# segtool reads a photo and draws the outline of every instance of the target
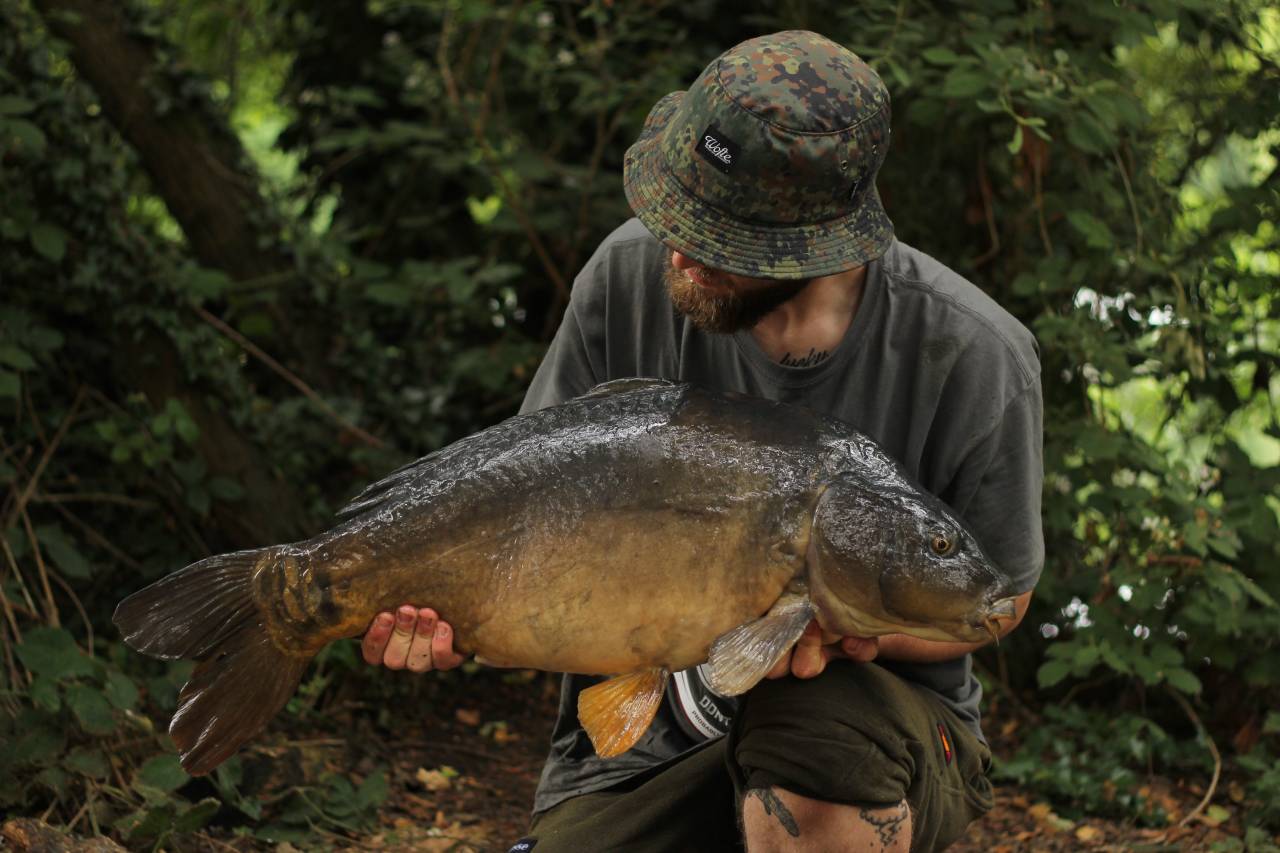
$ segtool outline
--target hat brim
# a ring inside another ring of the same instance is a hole
[[[807,279],[854,269],[884,255],[893,240],[893,228],[874,185],[864,192],[859,206],[850,214],[814,224],[798,225],[761,224],[742,220],[694,196],[670,173],[662,149],[663,133],[685,93],[676,91],[662,98],[649,113],[639,139],[627,150],[624,165],[624,192],[635,214],[656,238],[677,251],[713,269],[754,278]]]

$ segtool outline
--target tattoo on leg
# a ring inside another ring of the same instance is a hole
[[[759,799],[767,814],[775,817],[791,837],[799,837],[800,831],[796,820],[772,788],[756,788],[748,791],[746,797],[754,796]]]
[[[905,803],[901,803],[892,814],[883,815],[873,814],[873,810],[860,806],[859,817],[875,828],[877,835],[882,847],[887,848],[895,841],[902,827],[903,822],[909,818],[910,813]],[[883,809],[876,809],[875,812],[883,812]]]

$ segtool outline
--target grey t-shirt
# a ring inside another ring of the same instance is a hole
[[[841,343],[825,359],[805,366],[785,366],[768,358],[749,331],[724,336],[702,332],[675,311],[661,281],[670,253],[634,218],[615,230],[600,246],[575,281],[563,322],[525,397],[522,411],[532,411],[576,397],[602,381],[634,376],[671,379],[798,404],[838,417],[875,439],[923,486],[950,504],[1021,593],[1033,588],[1043,565],[1044,549],[1040,520],[1042,473],[1041,395],[1037,349],[1032,334],[979,289],[927,255],[896,241],[883,258],[869,265],[861,306]],[[676,678],[650,729],[629,752],[612,759],[598,759],[576,716],[577,694],[601,678],[565,675],[551,750],[535,797],[534,812],[541,812],[572,796],[605,788],[680,754],[725,730],[735,701],[712,694],[695,670]],[[877,663],[937,693],[978,736],[980,688],[967,657],[941,663],[915,664],[878,659]]]

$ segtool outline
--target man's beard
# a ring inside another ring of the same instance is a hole
[[[713,333],[730,334],[755,326],[760,320],[801,291],[808,284],[807,280],[779,280],[769,286],[742,292],[714,293],[693,281],[688,275],[669,264],[663,277],[670,297],[676,309],[702,330]],[[710,270],[709,275],[716,276],[716,272]]]

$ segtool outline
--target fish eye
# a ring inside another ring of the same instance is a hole
[[[934,533],[931,539],[931,547],[935,554],[939,556],[947,556],[955,549],[955,540],[942,533]]]

